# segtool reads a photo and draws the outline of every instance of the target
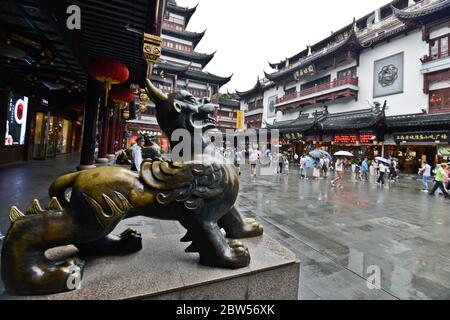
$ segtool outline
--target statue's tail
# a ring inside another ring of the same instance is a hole
[[[72,187],[75,180],[81,172],[75,172],[58,178],[53,182],[49,189],[49,192],[50,198],[56,197],[60,203],[64,206],[67,206],[69,202],[66,198],[65,196],[65,192],[68,188]]]

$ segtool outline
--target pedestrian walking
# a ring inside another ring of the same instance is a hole
[[[326,178],[328,177],[328,173],[330,165],[330,159],[327,157],[324,158],[323,166],[322,168],[324,177]]]
[[[242,160],[242,155],[241,151],[240,151],[236,149],[234,157],[234,165],[237,171],[239,176],[241,175],[241,169],[240,165]]]
[[[306,175],[306,163],[307,161],[306,156],[307,155],[303,154],[300,159],[299,163],[300,169],[299,168],[300,177],[301,179],[305,179]]]
[[[361,168],[362,164],[360,160],[358,160],[360,159],[356,160],[355,167],[355,179],[358,181],[362,181]]]
[[[446,178],[446,174],[445,170],[446,170],[448,166],[447,163],[442,163],[436,171],[435,184],[429,194],[434,195],[438,188],[442,191],[446,198],[449,198],[449,194],[444,185],[445,180]]]
[[[422,175],[423,179],[422,178],[423,186],[422,192],[427,192],[428,194],[429,189],[428,182],[431,176],[431,167],[426,160],[423,162],[423,166],[419,171],[419,175]]]
[[[384,186],[385,182],[384,178],[387,171],[387,167],[384,163],[380,161],[378,167],[379,174],[379,178],[378,178],[377,182],[379,185]]]
[[[314,161],[313,172],[313,178],[320,179],[320,175],[321,163],[319,159],[318,159]]]
[[[283,172],[284,160],[284,156],[280,153],[278,153],[278,162],[279,172],[277,173],[282,174]]]
[[[336,162],[335,165],[336,178],[330,182],[333,187],[337,185],[336,184],[338,181],[339,183],[337,186],[337,187],[342,189],[343,187],[341,182],[342,182],[344,175],[344,162],[343,160],[339,158]]]
[[[249,160],[251,167],[251,175],[252,177],[256,177],[256,169],[257,163],[260,156],[260,152],[258,147],[255,149],[250,149],[249,152]]]
[[[364,179],[367,181],[368,179],[368,175],[369,169],[368,160],[369,159],[365,158],[362,163],[361,165],[362,177]]]
[[[289,175],[289,161],[287,157],[285,157],[284,162],[284,171],[286,175]]]

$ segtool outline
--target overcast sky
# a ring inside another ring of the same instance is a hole
[[[250,89],[256,82],[257,76],[264,77],[263,69],[270,73],[273,72],[267,62],[278,62],[305,49],[307,45],[312,45],[352,22],[353,18],[360,18],[389,2],[388,0],[342,0],[338,1],[330,0],[278,0],[274,1],[264,0],[177,0],[178,5],[185,7],[192,7],[199,3],[198,7],[186,30],[200,32],[207,28],[205,36],[196,48],[196,52],[211,53],[217,50],[215,57],[206,67],[206,71],[222,76],[234,75],[231,81],[221,89],[222,92],[238,90],[243,91]]]

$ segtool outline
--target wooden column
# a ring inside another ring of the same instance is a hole
[[[107,154],[108,150],[109,138],[109,129],[110,119],[109,114],[110,112],[109,107],[105,107],[104,105],[101,105],[102,125],[102,129],[100,142],[98,155],[97,162],[101,163],[105,163],[108,162]]]
[[[116,152],[122,149],[121,144],[121,120],[123,115],[123,111],[119,109],[116,111],[118,111],[116,125],[116,136],[115,141],[117,141],[117,143],[115,146],[115,150]]]
[[[118,107],[113,104],[114,105],[113,110],[113,116],[109,118],[109,129],[108,146],[107,155],[108,159],[114,159],[115,157],[115,151],[116,131],[117,117],[118,111]]]
[[[95,146],[96,142],[97,126],[97,122],[99,101],[100,87],[100,83],[93,79],[89,77],[87,84],[87,90],[86,105],[83,124],[84,125],[83,134],[83,143],[81,151],[81,155],[80,164],[77,168],[78,170],[82,170],[91,168],[95,168],[94,162]]]

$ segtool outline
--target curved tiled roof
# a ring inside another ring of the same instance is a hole
[[[360,129],[371,128],[384,118],[384,113],[383,109],[376,108],[378,109],[364,109],[364,110],[332,114],[326,112],[321,116],[312,118],[300,117],[298,119],[276,123],[272,125],[268,125],[268,129],[277,129],[283,132],[294,131],[300,133],[311,129],[316,123],[324,131]]]
[[[250,96],[254,94],[263,92],[264,88],[264,87],[261,81],[258,76],[258,78],[257,81],[254,87],[246,91],[240,91],[236,90],[236,94],[241,98],[246,98],[244,97]]]
[[[190,41],[192,41],[194,49],[197,45],[201,40],[205,34],[206,30],[200,33],[193,32],[187,31],[178,31],[163,27],[162,29],[162,33],[166,35],[185,40]]]
[[[306,58],[310,47],[312,51],[318,50],[316,49],[320,47],[325,43],[325,44],[333,41],[337,35],[343,32],[352,30],[354,24],[352,23],[339,30],[335,32],[330,36],[324,39],[300,52],[291,57],[281,61],[278,63],[271,63],[269,62],[270,67],[274,69],[279,69],[279,67],[283,67],[286,63],[286,61],[289,61],[291,65],[293,61],[295,64],[295,62],[302,58]]]
[[[202,65],[202,67],[205,67],[213,58],[216,52],[215,52],[211,54],[205,54],[194,52],[187,52],[175,50],[163,47],[162,51],[162,55],[165,55],[171,57],[198,63]]]
[[[320,123],[323,130],[343,130],[354,129],[358,130],[375,126],[381,119],[383,114],[382,112],[375,112],[371,109],[366,109],[360,111],[354,112],[350,112],[334,114],[329,114],[325,120]]]
[[[273,125],[267,124],[267,128],[270,129],[276,129],[280,130],[281,133],[285,133],[291,131],[293,131],[301,133],[305,131],[310,130],[314,125],[316,121],[316,119],[315,118],[303,117],[299,117],[298,119],[292,120],[279,122],[275,122]]]
[[[190,19],[195,12],[197,8],[198,4],[195,7],[191,8],[187,8],[178,6],[175,1],[169,1],[166,6],[166,10],[175,14],[181,15],[182,16],[186,18],[186,25],[188,24]]]
[[[217,85],[222,86],[229,82],[233,75],[226,77],[221,77],[207,72],[192,70],[189,69],[189,65],[183,66],[165,62],[158,62],[154,67],[167,72],[167,73],[174,74],[190,79],[209,83]]]
[[[404,127],[428,126],[439,125],[444,125],[448,126],[450,123],[450,113],[444,113],[442,114],[415,114],[405,115],[386,117],[385,121],[387,128]]]
[[[391,6],[394,14],[401,20],[409,20],[422,19],[427,17],[435,13],[446,11],[447,16],[450,14],[450,0],[441,0],[421,8],[413,9],[409,8],[403,9],[398,9],[393,6]]]
[[[356,49],[359,50],[363,48],[356,36],[354,29],[353,28],[349,35],[344,41],[338,42],[334,44],[330,47],[325,50],[320,51],[300,61],[286,69],[270,74],[265,72],[265,76],[270,80],[274,81],[292,73],[320,59],[326,58],[334,54],[342,48],[349,46],[356,46]]]

